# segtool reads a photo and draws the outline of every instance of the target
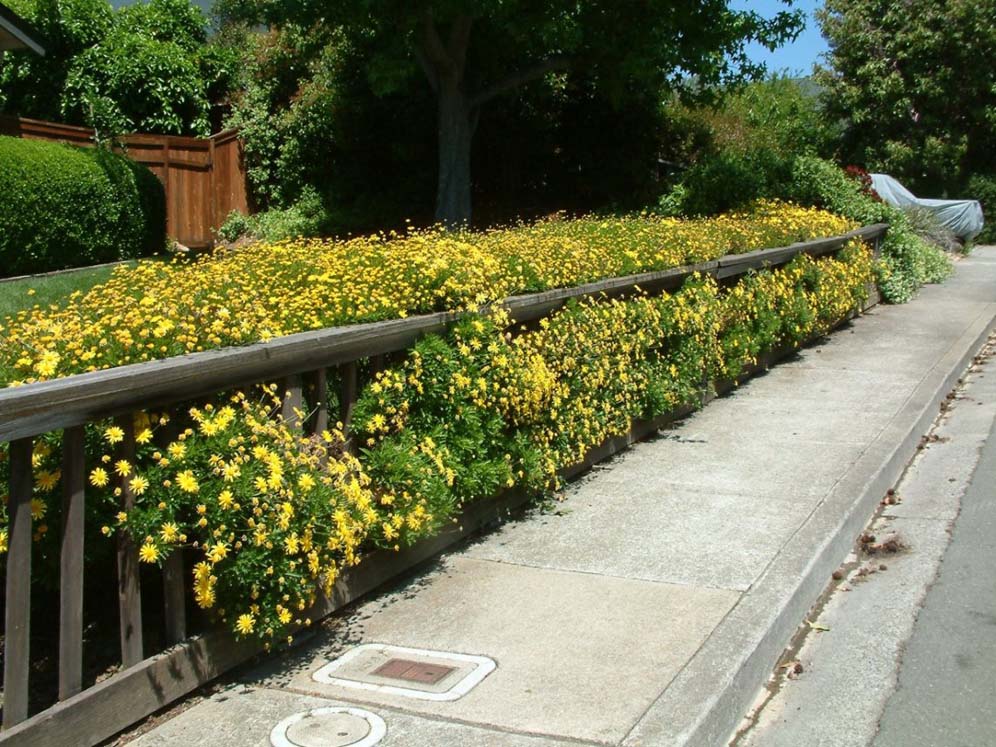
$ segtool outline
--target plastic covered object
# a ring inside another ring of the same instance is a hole
[[[984,220],[981,204],[976,200],[965,199],[961,200],[951,200],[918,198],[893,177],[883,174],[871,174],[872,187],[886,203],[900,208],[910,206],[925,208],[936,215],[940,223],[952,231],[955,235],[964,240],[971,240],[983,230]]]

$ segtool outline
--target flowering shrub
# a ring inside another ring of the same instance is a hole
[[[136,455],[128,460],[115,450],[126,434],[108,422],[87,427],[88,507],[104,535],[129,532],[144,563],[155,564],[177,550],[192,554],[194,602],[241,636],[257,636],[268,644],[307,620],[318,589],[328,590],[342,568],[358,563],[364,550],[373,547],[396,549],[439,531],[463,504],[513,488],[544,492],[558,487],[560,474],[607,438],[625,433],[634,419],[650,418],[699,400],[704,381],[736,378],[763,353],[822,334],[860,306],[873,275],[871,253],[854,241],[834,257],[799,256],[779,269],[749,274],[727,289],[708,276],[693,276],[675,293],[619,299],[590,298],[568,304],[533,326],[520,327],[501,310],[470,311],[445,335],[420,339],[405,360],[380,372],[363,388],[352,417],[357,454],[347,451],[339,429],[309,437],[279,416],[281,399],[272,386],[224,396],[174,414],[135,415]],[[57,441],[46,435],[35,445],[33,509],[39,569],[57,569],[57,531],[61,480]],[[7,548],[5,500],[0,506],[0,553]],[[119,510],[124,489],[134,496],[134,508]],[[0,480],[8,480],[5,446],[0,451]]]
[[[223,251],[189,262],[147,262],[117,270],[110,280],[84,294],[75,294],[60,308],[36,308],[0,322],[0,385],[12,385],[219,347],[244,344],[300,331],[438,310],[466,308],[518,293],[578,284],[607,277],[673,267],[712,259],[727,253],[748,251],[847,231],[856,225],[826,212],[770,202],[751,214],[736,214],[701,220],[680,220],[648,216],[612,219],[551,219],[532,226],[452,235],[435,229],[338,241],[300,240]]]

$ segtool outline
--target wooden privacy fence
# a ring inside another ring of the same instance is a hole
[[[164,184],[166,195],[168,235],[190,248],[204,248],[213,244],[215,231],[233,209],[248,214],[249,204],[242,145],[235,130],[227,130],[205,138],[164,135],[137,134],[122,136],[119,140],[129,158],[150,168]],[[94,146],[94,131],[86,128],[16,117],[0,116],[0,135],[55,141],[86,147]]]
[[[159,409],[252,384],[279,381],[286,391],[284,418],[293,421],[306,399],[311,414],[300,426],[307,433],[321,432],[328,424],[327,393],[329,368],[338,368],[340,412],[346,429],[360,387],[358,362],[370,358],[378,371],[387,355],[403,353],[423,335],[444,332],[459,316],[448,311],[400,319],[309,331],[242,347],[211,351],[126,366],[0,390],[0,442],[10,442],[9,534],[5,598],[3,745],[96,744],[248,658],[260,648],[221,629],[188,638],[185,611],[186,589],[179,552],[165,561],[161,607],[168,649],[148,656],[143,643],[142,607],[136,547],[128,537],[119,533],[117,549],[121,671],[85,689],[82,679],[82,629],[85,475],[83,430],[86,424],[114,417],[125,434],[120,453],[127,460],[135,451],[133,415],[137,410]],[[39,435],[62,429],[63,487],[58,676],[60,701],[29,718],[28,706],[32,521],[32,444]],[[839,236],[738,255],[687,267],[604,280],[581,286],[512,297],[500,302],[519,323],[540,319],[573,298],[620,296],[677,289],[694,272],[730,282],[754,269],[785,264],[801,252],[816,256],[837,252],[854,238],[877,243],[888,227],[874,224]],[[480,501],[467,507],[458,528],[399,553],[375,553],[339,576],[330,599],[322,597],[310,616],[317,619],[334,611],[482,525],[498,509],[524,501],[524,496],[507,494],[492,501]],[[664,421],[635,424],[630,435],[611,440],[589,453],[586,464],[613,453]],[[126,479],[121,478],[122,502],[126,511],[133,501]]]

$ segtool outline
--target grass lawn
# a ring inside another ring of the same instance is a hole
[[[58,274],[5,282],[0,281],[0,320],[19,311],[31,308],[36,305],[43,307],[58,303],[74,291],[78,290],[85,291],[109,278],[115,267],[100,267],[98,268],[82,268],[76,271]]]

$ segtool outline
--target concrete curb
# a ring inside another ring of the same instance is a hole
[[[624,740],[626,747],[673,746],[715,747],[727,743],[770,674],[784,648],[828,582],[831,574],[852,550],[855,539],[888,488],[894,485],[915,453],[920,439],[938,414],[940,402],[954,386],[981,345],[996,326],[996,303],[990,303],[928,372],[899,411],[816,508],[801,529],[785,545],[776,558]]]

